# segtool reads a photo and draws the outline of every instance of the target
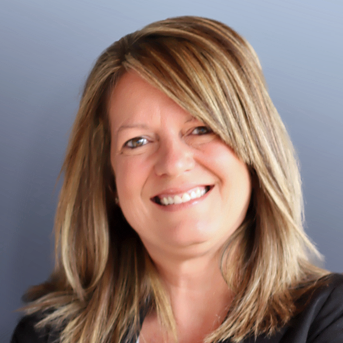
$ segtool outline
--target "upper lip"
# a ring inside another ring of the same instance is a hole
[[[151,199],[153,199],[157,197],[160,198],[168,196],[174,196],[180,194],[186,193],[191,191],[192,190],[201,187],[199,188],[210,186],[212,187],[212,184],[193,184],[189,185],[188,183],[188,185],[184,185],[180,187],[174,187],[166,189],[165,189],[151,197]]]

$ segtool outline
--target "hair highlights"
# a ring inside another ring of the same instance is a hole
[[[235,152],[249,167],[253,182],[253,191],[250,207],[245,220],[228,242],[221,264],[223,277],[236,294],[229,313],[223,324],[207,338],[205,342],[217,342],[229,337],[236,343],[250,334],[271,333],[287,322],[295,312],[295,302],[300,293],[308,290],[310,283],[327,273],[309,263],[308,252],[318,253],[304,232],[302,224],[302,201],[301,182],[293,147],[283,124],[269,97],[258,58],[248,42],[227,26],[214,20],[196,17],[178,17],[154,23],[117,41],[102,53],[88,77],[71,136],[63,168],[64,180],[56,216],[56,268],[49,282],[31,289],[28,294],[30,299],[36,299],[28,307],[29,312],[48,311],[40,325],[52,325],[63,328],[61,343],[120,341],[124,338],[133,338],[139,329],[141,312],[148,305],[156,309],[163,324],[175,332],[175,325],[168,298],[162,287],[157,273],[139,238],[114,203],[115,184],[109,161],[110,135],[106,107],[110,93],[123,73],[132,69],[148,82],[162,91],[190,114],[209,125]]]

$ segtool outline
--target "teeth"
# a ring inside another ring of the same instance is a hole
[[[182,203],[182,198],[180,196],[176,195],[174,198],[174,204],[178,204]]]
[[[195,189],[194,189],[189,193],[180,194],[173,197],[172,196],[164,197],[160,200],[161,204],[166,205],[164,206],[175,204],[179,204],[187,202],[193,199],[199,198],[203,196],[207,191],[206,188],[197,188]]]
[[[164,205],[168,205],[168,199],[164,197],[161,201],[162,204]]]
[[[182,197],[182,202],[186,202],[192,199],[191,198],[189,195],[190,194],[184,193]]]

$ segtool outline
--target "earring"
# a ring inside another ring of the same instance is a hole
[[[118,205],[119,204],[119,200],[118,196],[115,196],[115,200],[114,198],[115,202],[115,204]]]

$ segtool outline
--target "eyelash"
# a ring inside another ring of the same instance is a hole
[[[134,138],[133,138],[127,141],[124,145],[124,147],[126,147],[130,149],[135,149],[144,145],[149,141],[146,138],[142,137],[136,137]],[[137,146],[135,146],[131,145],[140,141],[144,140],[145,142],[144,144],[140,143],[139,142]]]
[[[133,150],[134,149],[141,147],[147,144],[148,141],[149,140],[143,137],[136,137],[127,141],[124,145],[124,147],[128,148]],[[212,129],[207,126],[198,126],[191,131],[191,134],[200,136],[213,133]],[[196,133],[193,132],[200,129],[200,130],[204,130],[204,128],[206,132]],[[132,144],[135,144],[137,143],[139,144],[135,146]],[[144,143],[141,142],[144,141]]]
[[[200,129],[204,129],[207,131],[205,132],[199,133],[196,135],[203,135],[213,133],[213,132],[211,128],[207,126],[199,126],[195,128],[194,128],[191,133],[194,133],[195,130]]]

